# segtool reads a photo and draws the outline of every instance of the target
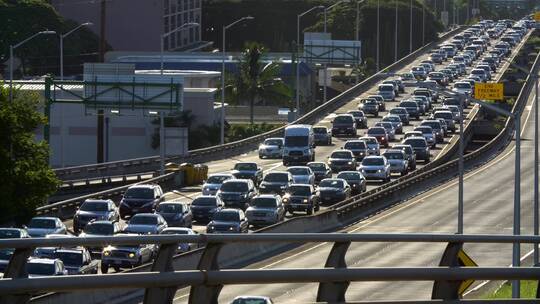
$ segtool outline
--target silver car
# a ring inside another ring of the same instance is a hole
[[[367,149],[368,155],[376,155],[376,156],[380,155],[380,146],[378,141],[377,138],[368,136],[364,136],[359,138],[359,140],[361,140],[365,142],[367,146],[368,150]]]
[[[368,156],[363,159],[359,167],[360,171],[364,177],[368,180],[382,180],[389,183],[391,174],[390,165],[387,159],[383,156]]]
[[[403,122],[402,124],[401,119],[398,115],[388,114],[387,115],[383,117],[382,122],[391,122],[393,125],[396,134],[400,134],[403,133]]]
[[[387,122],[383,121],[381,122],[377,122],[375,125],[375,127],[381,127],[385,128],[386,131],[389,139],[391,141],[395,140],[395,130],[394,126],[391,122]]]
[[[292,166],[287,169],[287,170],[292,176],[294,185],[295,184],[305,184],[314,185],[315,181],[315,175],[311,168],[307,166]]]
[[[384,152],[383,155],[388,161],[390,165],[390,169],[391,173],[400,173],[402,177],[403,176],[407,174],[409,169],[409,166],[407,158],[403,150],[399,149],[389,149]]]
[[[167,223],[163,217],[159,214],[145,213],[140,213],[133,216],[129,221],[124,231],[128,233],[145,234],[158,234],[166,228],[168,227]]]
[[[259,153],[259,158],[282,158],[283,154],[284,139],[282,138],[267,138],[259,147],[258,151]]]
[[[235,179],[234,175],[230,174],[213,174],[209,176],[208,175],[208,179],[205,182],[202,187],[202,195],[216,195],[217,192],[220,188],[223,182],[230,179]]]
[[[382,84],[378,86],[377,95],[381,95],[384,99],[386,101],[394,101],[396,96],[395,92],[395,88],[394,85],[390,84]]]
[[[246,215],[249,224],[253,226],[268,225],[274,224],[284,220],[285,214],[285,208],[279,195],[259,195],[252,200],[251,205],[246,211]]]
[[[32,237],[45,237],[50,234],[66,234],[67,230],[65,225],[59,218],[55,217],[33,217],[26,228],[28,233]]]
[[[429,145],[433,148],[435,148],[437,143],[436,134],[431,126],[419,126],[414,129],[414,131],[422,132],[421,133],[422,135],[426,140],[428,144]]]

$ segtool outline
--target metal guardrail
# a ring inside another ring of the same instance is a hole
[[[0,249],[15,248],[13,255],[0,282],[0,303],[27,303],[32,294],[46,292],[62,292],[101,289],[136,288],[145,288],[144,303],[171,303],[178,288],[191,285],[189,303],[217,303],[222,287],[228,284],[259,284],[319,282],[316,302],[344,302],[348,286],[352,281],[434,281],[432,299],[460,302],[459,290],[463,281],[474,279],[490,279],[499,280],[522,279],[538,280],[540,276],[540,267],[521,267],[517,268],[499,267],[460,267],[458,255],[465,243],[525,243],[536,244],[540,243],[540,236],[425,234],[345,234],[339,233],[311,234],[247,234],[225,235],[179,235],[96,237],[89,238],[27,239],[10,239],[0,240]],[[150,272],[128,273],[105,275],[78,275],[63,277],[45,277],[28,279],[25,270],[27,259],[36,247],[63,247],[79,245],[92,246],[100,245],[145,244],[159,244],[159,250]],[[271,242],[286,243],[331,242],[333,246],[327,258],[324,268],[300,269],[234,269],[220,270],[217,260],[221,247],[228,243],[248,243]],[[447,243],[438,267],[378,268],[348,268],[344,258],[352,242],[384,242]],[[172,265],[172,258],[180,243],[194,243],[203,241],[207,244],[195,270],[175,271]]]
[[[55,170],[56,175],[61,179],[81,179],[91,177],[99,177],[102,175],[115,175],[116,171],[128,173],[147,172],[159,169],[159,157],[146,157],[141,158],[104,163],[64,168]],[[241,153],[256,148],[264,139],[281,135],[285,127],[281,127],[274,130],[258,135],[241,140],[222,145],[189,151],[189,155],[185,157],[177,157],[169,158],[165,161],[178,163],[187,162],[197,163],[210,160],[226,158],[231,155]],[[343,93],[330,100],[296,120],[293,124],[304,123],[312,123],[338,108],[344,104],[351,101],[358,93],[370,88],[372,85],[386,77],[383,72],[377,73]],[[413,61],[435,45],[465,28],[466,27],[459,27],[440,36],[438,40],[430,43],[420,48],[384,69],[384,72],[396,72]]]

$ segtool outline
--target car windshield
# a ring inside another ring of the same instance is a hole
[[[348,113],[352,115],[355,117],[364,117],[364,113],[360,111],[352,111]]]
[[[83,261],[82,259],[82,255],[81,253],[69,252],[56,252],[55,256],[59,259],[65,264],[63,265],[74,266],[81,266]]]
[[[334,123],[353,123],[353,118],[350,116],[338,116],[334,118]]]
[[[422,125],[430,126],[431,128],[435,130],[439,130],[441,127],[439,122],[431,121],[433,122],[422,122]]]
[[[248,190],[248,184],[244,182],[227,182],[222,185],[221,190],[227,192],[247,192]]]
[[[85,211],[107,211],[108,209],[108,203],[106,202],[84,202],[80,208],[80,210]]]
[[[265,176],[264,181],[269,182],[288,182],[288,178],[289,178],[288,174],[284,173],[269,173]]]
[[[310,139],[306,136],[288,136],[286,137],[285,138],[285,146],[290,147],[303,147],[308,145],[308,140]]]
[[[153,199],[154,197],[154,190],[151,188],[129,188],[126,192],[124,196],[126,198],[149,199]]]
[[[469,89],[471,88],[471,85],[468,83],[457,83],[453,86],[456,88]]]
[[[328,132],[326,128],[313,128],[314,133],[317,134],[327,134],[327,132]]]
[[[251,205],[254,206],[262,208],[272,208],[277,206],[277,204],[276,199],[272,198],[264,198],[260,197],[258,198],[254,198],[252,201]]]
[[[162,204],[159,204],[156,211],[164,213],[178,213],[182,212],[182,208],[183,209],[181,204],[164,203],[160,203]]]
[[[330,157],[333,158],[337,158],[348,159],[352,158],[350,152],[342,151],[335,151],[337,152],[333,152]]]
[[[339,180],[335,180],[331,179],[332,180],[324,180],[320,182],[319,187],[340,188],[343,188],[343,182]]]
[[[157,217],[153,216],[134,216],[129,222],[129,224],[136,225],[157,225]]]
[[[213,220],[218,221],[231,221],[238,222],[239,220],[239,214],[235,212],[218,212],[214,214],[213,219]]]
[[[160,234],[173,235],[187,235],[188,233],[188,231],[186,230],[165,230]]]
[[[471,74],[480,75],[484,75],[485,71],[484,70],[476,69],[477,70],[473,70],[472,69]]]
[[[18,230],[12,229],[3,229],[1,230],[0,231],[0,239],[21,238],[21,234]]]
[[[236,299],[230,304],[265,304],[269,303],[267,301],[263,299],[251,298],[238,298],[240,299]]]
[[[366,145],[365,142],[361,141],[356,141],[354,142],[349,142],[345,143],[344,148],[347,149],[353,150],[362,149],[366,149]]]
[[[319,171],[326,170],[326,168],[325,164],[321,163],[311,163],[313,164],[309,164],[308,167],[309,167],[314,171]]]
[[[402,159],[404,158],[402,153],[394,152],[385,152],[383,155],[388,159]]]
[[[394,89],[395,88],[391,85],[382,85],[378,87],[378,90],[381,91],[393,91]]]
[[[380,127],[374,127],[376,128],[372,128],[368,129],[367,134],[370,135],[384,135],[386,132],[384,128]]]
[[[206,183],[211,184],[221,184],[226,180],[232,178],[229,176],[224,176],[217,175],[213,176],[210,176],[207,181]]]
[[[432,132],[432,128],[427,126],[425,127],[419,127],[415,128],[414,132],[415,131],[423,132],[421,133],[423,134],[431,134]]]
[[[365,142],[368,146],[370,145],[374,145],[378,143],[376,138],[362,138],[361,140]]]
[[[394,108],[390,110],[390,113],[395,114],[403,114],[407,111],[404,109]]]
[[[451,112],[436,112],[434,115],[435,119],[436,118],[453,119],[453,116]]]
[[[293,175],[308,175],[310,174],[309,170],[310,172],[309,168],[289,168],[287,171],[291,173]]]
[[[347,180],[360,180],[361,178],[361,177],[360,173],[352,172],[342,172],[344,173],[339,173],[337,176],[337,178],[341,178]]]
[[[438,78],[442,78],[444,75],[441,73],[431,73],[430,72],[429,77]]]
[[[400,105],[402,107],[417,107],[417,103],[415,102],[401,102]]]
[[[55,273],[55,265],[52,263],[34,263],[30,262],[28,263],[27,264],[27,273],[31,275],[54,275]]]
[[[283,144],[283,141],[279,139],[268,139],[264,141],[265,145],[275,146],[279,146]]]
[[[311,193],[311,188],[307,186],[291,186],[288,191],[291,195],[304,196],[309,196]]]
[[[380,166],[384,165],[384,161],[382,158],[376,157],[378,158],[364,158],[362,161],[362,165],[367,166]]]
[[[424,70],[424,68],[422,67],[414,67],[413,66],[412,71],[419,71],[423,72]]]
[[[217,204],[216,198],[210,197],[203,198],[200,197],[193,200],[191,204],[194,206],[216,206]]]
[[[13,255],[14,251],[14,249],[0,249],[0,260],[10,260],[12,255]]]
[[[55,221],[52,219],[45,219],[33,218],[28,225],[29,228],[40,228],[51,229],[55,228]]]
[[[413,153],[412,148],[413,147],[407,146],[395,146],[391,148],[396,149],[400,149],[405,152],[404,153],[408,155]]]
[[[405,140],[405,143],[410,145],[414,147],[426,147],[426,141],[422,138],[409,138]]]
[[[395,122],[399,122],[401,121],[399,117],[393,116],[389,116],[382,119],[385,121]]]
[[[83,230],[86,234],[99,235],[113,235],[114,233],[114,229],[113,224],[107,224],[103,223],[103,224],[99,223],[95,224],[96,223],[91,223],[87,225],[86,225]]]
[[[237,163],[234,167],[235,170],[244,171],[256,171],[257,169],[257,164],[253,163]]]

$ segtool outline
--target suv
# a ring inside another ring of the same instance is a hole
[[[104,248],[101,255],[101,272],[104,274],[108,273],[109,267],[113,267],[117,273],[122,268],[132,268],[149,262],[153,260],[157,253],[157,246],[154,244],[132,244],[130,245],[112,245]],[[135,234],[124,234],[121,236],[139,236]]]
[[[380,145],[386,147],[388,147],[389,143],[389,138],[386,129],[383,127],[370,127],[366,132],[366,136],[376,138]]]
[[[255,227],[261,225],[268,225],[275,224],[279,222],[284,220],[286,212],[280,196],[278,195],[264,194],[266,195],[260,195],[254,198],[250,207],[247,209],[245,214],[248,220],[249,224]]]
[[[156,209],[157,205],[163,201],[163,191],[159,185],[151,184],[143,184],[141,185],[135,185],[128,188],[122,197],[120,204],[120,218],[125,219],[139,213],[152,213]]]
[[[313,129],[314,136],[314,140],[317,145],[332,145],[332,135],[331,130],[330,130],[325,126],[314,126]]]
[[[396,96],[395,91],[395,86],[391,84],[380,84],[378,87],[377,91],[377,95],[381,95],[384,99],[386,101],[394,101]]]
[[[320,209],[320,198],[317,191],[312,185],[302,184],[293,184],[287,191],[282,200],[285,207],[285,211],[293,214],[294,211],[305,211],[309,216]]]
[[[426,163],[430,161],[431,156],[430,154],[430,150],[427,142],[424,137],[411,137],[404,140],[402,144],[407,144],[412,146],[418,160],[419,159],[424,160]]]
[[[405,108],[410,117],[414,117],[417,119],[421,118],[420,117],[420,109],[417,102],[416,101],[408,100],[403,100],[405,101],[401,101],[398,106],[401,107]]]
[[[449,110],[447,111],[436,111],[432,116],[433,119],[441,119],[441,118],[445,120],[447,125],[448,130],[449,130],[453,133],[455,133],[456,129],[454,118],[454,114]]]
[[[356,159],[353,153],[349,150],[342,149],[340,150],[336,150],[332,152],[328,159],[328,164],[333,172],[339,172],[345,170],[356,170]]]
[[[231,173],[238,179],[249,179],[253,181],[257,186],[262,180],[263,176],[263,172],[261,168],[256,163],[250,162],[240,162],[236,163]]]
[[[224,182],[221,187],[217,194],[224,203],[226,207],[235,207],[244,210],[248,208],[252,198],[258,194],[254,184],[252,180],[246,179],[237,179],[235,180],[229,180]]]
[[[350,114],[340,114],[336,116],[332,122],[332,133],[334,136],[343,135],[357,136],[356,126],[356,122],[354,116]]]
[[[62,261],[69,275],[94,274],[98,274],[98,269],[99,263],[97,260],[93,260],[90,253],[86,248],[82,247],[77,247],[79,248],[67,249],[62,248],[56,250],[54,256]]]
[[[362,111],[366,114],[370,114],[376,117],[378,117],[380,108],[379,104],[376,100],[372,98],[367,98],[369,99],[362,99],[358,105],[358,109]]]
[[[357,128],[367,128],[368,125],[367,118],[364,113],[363,111],[357,110],[350,110],[346,113],[348,114],[352,114],[355,119]]]
[[[207,225],[206,232],[209,233],[247,233],[249,228],[249,224],[242,210],[232,209],[222,209],[214,214],[211,222]]]
[[[264,177],[263,180],[259,186],[259,190],[261,194],[269,194],[274,193],[282,195],[287,189],[293,182],[293,177],[289,172],[281,171],[268,172]]]
[[[416,156],[413,149],[411,145],[397,144],[399,145],[393,145],[391,149],[398,149],[403,151],[408,162],[409,169],[411,170],[415,170],[416,168]]]
[[[178,200],[172,200],[161,203],[156,210],[156,213],[161,215],[165,219],[167,226],[172,227],[184,227],[191,228],[192,226],[193,216],[189,206],[189,204],[182,202]]]
[[[359,140],[348,140],[345,144],[343,148],[351,151],[354,155],[357,161],[361,161],[364,157],[368,155],[368,150],[367,145],[365,141]]]
[[[82,228],[91,221],[94,220],[119,221],[119,217],[120,217],[118,209],[112,200],[104,200],[87,199],[83,203],[78,209],[75,214],[73,218],[73,229],[74,233],[78,234]]]
[[[195,198],[192,202],[190,207],[194,219],[198,222],[204,222],[209,221],[212,217],[214,213],[220,210],[224,207],[224,203],[221,200],[219,196],[207,196],[203,195]]]

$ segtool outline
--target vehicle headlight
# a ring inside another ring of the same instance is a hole
[[[308,199],[304,199],[303,202],[304,203],[308,203]]]
[[[288,203],[289,201],[289,199],[287,198],[283,198],[283,203]]]
[[[383,171],[384,170],[380,169],[376,171],[379,173],[382,173]]]
[[[353,189],[354,188],[357,187],[357,184],[352,184]]]
[[[237,229],[234,227],[229,227],[229,231],[234,231]]]
[[[351,163],[349,160],[348,165],[352,165],[352,161]]]
[[[214,226],[208,226],[207,229],[210,230],[214,230]]]
[[[135,253],[129,253],[128,256],[130,258],[134,258],[136,256]]]
[[[283,185],[278,188],[282,189],[285,189],[287,187]]]
[[[104,251],[103,254],[105,256],[110,256],[111,252],[109,251]]]
[[[305,149],[303,152],[306,154],[309,153],[309,149]]]

